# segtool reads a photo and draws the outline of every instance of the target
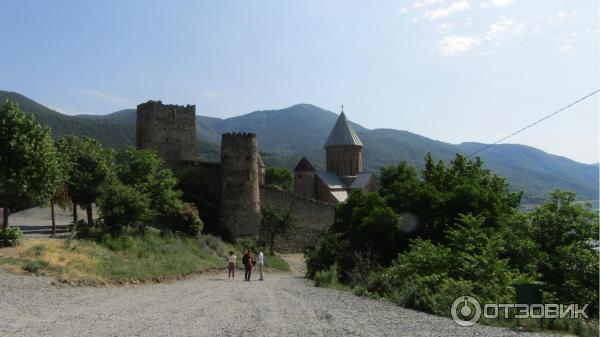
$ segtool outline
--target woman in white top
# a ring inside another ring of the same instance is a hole
[[[233,251],[231,251],[229,252],[228,261],[228,269],[229,275],[228,273],[228,278],[230,281],[234,280],[235,274],[236,261],[236,257]]]

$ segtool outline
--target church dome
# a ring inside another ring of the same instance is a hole
[[[345,115],[343,111],[342,111],[324,146],[325,148],[333,146],[340,146],[347,145],[358,146],[362,147],[363,145],[361,141],[355,131],[350,124]]]

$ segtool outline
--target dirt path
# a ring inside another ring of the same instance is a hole
[[[14,275],[0,269],[0,336],[278,336],[511,336],[524,335],[509,330],[480,326],[461,328],[449,319],[430,315],[406,309],[387,303],[357,297],[349,293],[313,287],[311,282],[294,274],[267,274],[264,282],[227,281],[226,275],[203,275],[186,280],[167,283],[113,288],[91,288],[57,285],[49,278]],[[299,255],[290,258],[295,274],[302,273]]]

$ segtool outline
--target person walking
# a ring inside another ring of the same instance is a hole
[[[244,265],[245,271],[245,281],[250,281],[251,275],[252,270],[254,263],[252,255],[252,251],[251,248],[248,248],[247,253],[243,256],[242,261]]]
[[[228,277],[229,281],[233,281],[235,276],[236,260],[237,258],[233,251],[230,251],[228,257]]]
[[[263,249],[261,248],[260,247],[257,260],[258,271],[260,276],[259,280],[262,281],[264,280],[263,277],[264,257]]]

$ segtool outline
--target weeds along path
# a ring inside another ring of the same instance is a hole
[[[227,281],[226,275],[202,275],[185,280],[145,285],[105,288],[72,287],[64,285],[54,285],[50,278],[14,275],[0,269],[0,336],[278,336],[510,336],[533,335],[484,326],[461,328],[449,319],[430,315],[402,308],[388,303],[357,297],[349,293],[313,287],[311,283],[297,274],[267,274],[264,282],[254,281],[244,282],[240,272],[234,282]]]

